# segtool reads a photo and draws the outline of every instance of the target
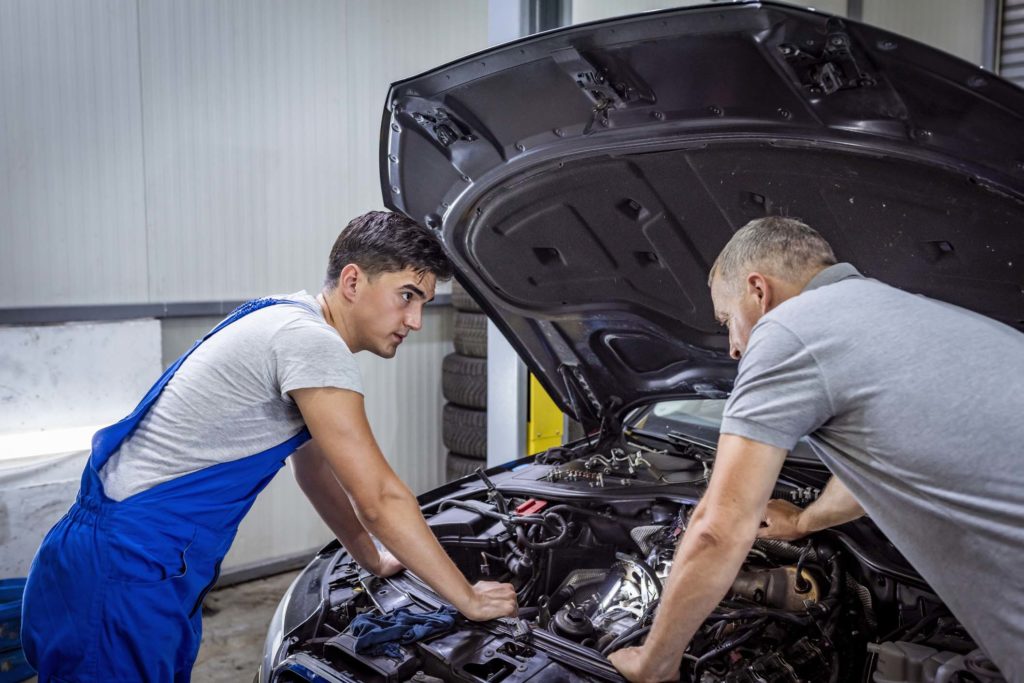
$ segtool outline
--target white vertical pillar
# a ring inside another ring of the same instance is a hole
[[[488,321],[487,392],[487,463],[488,467],[526,456],[526,438],[528,373],[525,365],[492,321]]]
[[[525,0],[489,0],[488,7],[488,44],[492,46],[512,41],[525,35],[526,29],[524,22],[526,15],[524,4]]]
[[[488,467],[526,456],[526,436],[528,376],[525,366],[508,342],[492,322],[488,320],[487,333],[488,354],[487,361],[487,463]],[[523,1],[489,0],[488,11],[488,42],[492,45],[508,42],[520,37],[525,33]]]

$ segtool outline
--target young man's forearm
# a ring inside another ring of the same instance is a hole
[[[472,587],[441,546],[423,517],[416,499],[387,463],[374,438],[365,414],[362,396],[352,391],[328,388],[310,388],[291,392],[315,441],[319,443],[331,472],[346,493],[361,526],[379,540],[401,564],[417,574],[440,595],[471,619],[480,620],[509,615],[515,612],[515,594],[511,585],[482,581]]]
[[[335,477],[321,450],[315,441],[310,441],[291,457],[295,479],[322,519],[357,563],[366,570],[377,573],[379,569],[380,555],[370,535],[359,520],[347,495]]]
[[[418,503],[409,489],[396,476],[392,475],[388,481],[384,481],[377,496],[362,494],[354,495],[355,511],[365,528],[383,543],[402,564],[412,570],[444,598],[461,611],[465,611],[473,598],[472,587],[445,552],[422,516]]]

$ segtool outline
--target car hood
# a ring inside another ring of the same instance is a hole
[[[820,231],[843,259],[871,277],[981,312],[1021,329],[1024,323],[1024,91],[976,66],[901,36],[848,20],[768,2],[697,7],[637,15],[545,33],[488,50],[391,86],[383,117],[380,170],[385,204],[439,231],[461,280],[562,408],[587,424],[655,397],[726,396],[735,374],[724,333],[716,327],[707,286],[709,266],[735,230],[752,219],[771,214],[799,217]]]

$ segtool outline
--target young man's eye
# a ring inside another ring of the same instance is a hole
[[[412,293],[407,291],[401,293],[401,296],[404,301],[408,303],[412,300]]]

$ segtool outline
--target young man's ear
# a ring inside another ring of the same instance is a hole
[[[356,295],[358,288],[362,286],[361,279],[362,272],[358,265],[350,263],[345,266],[340,273],[337,286],[340,294],[348,300],[352,300]]]

